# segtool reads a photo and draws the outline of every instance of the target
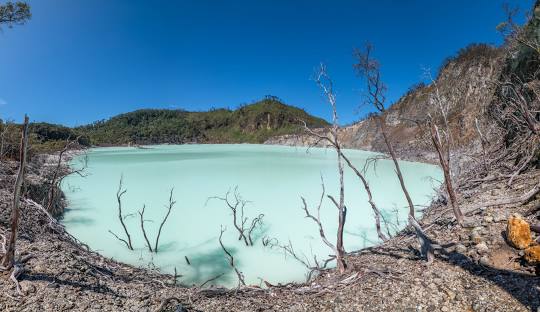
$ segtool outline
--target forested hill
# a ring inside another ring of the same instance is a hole
[[[301,130],[302,121],[306,122],[310,127],[321,127],[328,124],[325,120],[310,115],[302,109],[287,105],[273,97],[269,97],[253,104],[243,106],[235,110],[223,109],[216,109],[205,112],[192,112],[181,110],[153,109],[144,109],[118,115],[107,120],[76,128],[74,130],[89,139],[92,145],[150,144],[171,143],[179,144],[186,143],[261,143],[273,136],[295,133]]]

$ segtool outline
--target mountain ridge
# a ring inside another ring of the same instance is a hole
[[[101,120],[87,125],[70,128],[62,127],[58,125],[50,125],[51,136],[58,137],[57,130],[61,128],[82,137],[86,145],[95,145],[99,146],[137,144],[153,144],[218,143],[261,143],[273,136],[300,132],[303,120],[309,127],[321,127],[329,124],[323,119],[309,114],[303,109],[284,103],[276,97],[267,96],[262,100],[233,109],[222,108],[205,111],[189,111],[181,109],[141,109],[116,115],[106,120]],[[38,122],[41,138],[49,136],[45,129],[47,124]]]

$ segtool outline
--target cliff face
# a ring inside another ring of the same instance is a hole
[[[478,138],[475,128],[475,118],[482,122],[482,116],[494,93],[494,86],[493,81],[498,78],[503,60],[503,50],[491,46],[476,44],[463,49],[454,57],[448,59],[443,63],[439,74],[430,85],[420,84],[412,88],[385,112],[389,133],[397,151],[406,158],[426,158],[432,151],[431,143],[421,124],[426,120],[428,113],[438,117],[436,97],[438,88],[439,95],[442,100],[449,103],[448,117],[453,135],[458,147],[467,145]],[[383,152],[386,152],[386,147],[374,118],[370,117],[341,129],[342,142],[345,147]],[[270,139],[265,143],[272,144],[305,145],[313,143],[311,138],[303,136],[297,137],[290,135]]]

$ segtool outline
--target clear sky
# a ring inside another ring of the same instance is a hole
[[[32,120],[77,125],[108,118],[116,114],[142,108],[182,108],[188,110],[206,110],[213,107],[233,107],[259,99],[268,94],[279,96],[287,103],[304,108],[310,113],[329,119],[330,111],[311,77],[316,66],[321,62],[326,63],[335,83],[342,124],[356,121],[363,114],[355,109],[360,102],[363,85],[352,70],[352,50],[368,41],[375,45],[375,56],[381,61],[383,78],[389,86],[388,100],[395,100],[413,84],[422,80],[422,67],[438,68],[442,60],[469,44],[475,42],[499,44],[502,40],[494,27],[505,18],[501,7],[504,0],[406,1],[323,1],[261,0],[241,1],[79,0],[29,0],[33,16],[27,24],[0,31],[0,118],[20,120],[26,112]],[[532,0],[511,1],[527,11],[532,5]]]

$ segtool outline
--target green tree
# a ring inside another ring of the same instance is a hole
[[[30,6],[27,3],[18,1],[19,2],[12,2],[10,1],[5,4],[0,4],[0,30],[3,25],[7,25],[10,29],[14,25],[21,25],[31,18]]]

